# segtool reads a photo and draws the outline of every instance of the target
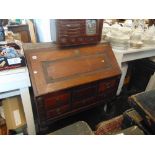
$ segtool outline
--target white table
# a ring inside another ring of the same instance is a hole
[[[1,99],[18,95],[22,96],[21,97],[22,102],[26,119],[27,125],[28,134],[36,134],[34,122],[34,120],[31,103],[29,91],[29,87],[31,86],[30,82],[29,75],[27,67],[23,67],[21,68],[11,70],[1,71],[0,72],[0,99]]]
[[[131,61],[144,58],[154,57],[155,55],[155,46],[149,47],[150,46],[146,47],[143,47],[139,49],[132,49],[130,48],[126,50],[119,50],[113,49],[113,51],[116,57],[118,63],[122,71],[122,73],[120,81],[117,92],[117,95],[119,95],[122,89],[125,77],[127,72],[128,66],[128,62]],[[150,90],[154,87],[155,83],[155,73],[151,78],[146,89],[146,90]]]

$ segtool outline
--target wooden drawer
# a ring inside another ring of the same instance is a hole
[[[60,28],[68,28],[66,29],[71,28],[78,28],[82,26],[85,26],[85,20],[78,20],[80,21],[76,20],[62,20],[61,22],[59,19],[57,23]]]
[[[58,116],[65,113],[66,112],[70,110],[70,105],[65,105],[60,107],[59,107],[52,110],[46,112],[46,118],[49,119],[54,118],[52,117]]]
[[[71,23],[84,22],[86,21],[83,19],[75,19],[77,20],[73,19],[64,19],[66,20],[62,19],[58,19],[57,21],[61,23],[67,23],[65,22],[69,23],[69,22]]]
[[[102,81],[99,83],[99,93],[103,93],[109,89],[114,88],[116,87],[117,83],[117,79],[112,79],[108,80]]]
[[[64,105],[68,104],[69,106],[70,100],[70,93],[66,92],[58,92],[60,93],[55,93],[47,95],[44,96],[44,105],[46,110],[50,110],[49,109],[58,107]]]
[[[67,37],[67,34],[65,37],[65,34],[63,38],[62,36],[60,39],[61,44],[72,44],[85,43],[85,42],[84,38],[78,36],[81,36],[79,35],[73,36],[72,34],[72,37]]]
[[[59,38],[59,42],[62,44],[64,44],[68,43],[68,37],[66,36],[62,36],[64,37]]]
[[[68,27],[66,26],[65,28],[64,24],[62,27],[62,24],[59,28],[59,33],[65,33],[72,32],[83,31],[84,33],[85,26],[83,25],[80,26],[80,25],[76,27],[72,26],[74,27]]]
[[[67,25],[68,24],[59,26],[59,33],[66,33],[79,32],[80,31],[85,32],[85,26],[80,24],[73,25],[73,26],[69,24]]]
[[[71,37],[70,39],[69,37],[69,42],[73,43],[73,44],[77,42],[77,39],[75,37]]]
[[[68,37],[67,38],[69,39],[71,37],[75,37],[75,38],[83,36],[84,32],[83,31],[69,32],[64,32],[66,31],[62,32],[63,33],[59,32],[58,34],[58,37],[60,37],[59,39],[61,39],[61,37]]]
[[[78,37],[77,40],[79,43],[83,43],[85,41],[83,37]]]
[[[92,36],[94,37],[85,37],[85,42],[87,42],[91,43],[96,42],[97,38],[97,36]]]
[[[96,96],[97,94],[97,84],[91,84],[87,85],[78,87],[73,90],[73,94],[72,98],[73,102],[75,102],[88,99]]]
[[[60,29],[58,33],[58,37],[69,37],[67,38],[74,37],[80,37],[84,35],[85,33],[84,29],[82,28],[74,28],[70,29]]]
[[[85,106],[88,106],[92,104],[95,104],[96,100],[96,97],[92,97],[90,98],[82,101],[76,102],[75,101],[73,105],[72,106],[73,108],[77,108]]]
[[[116,96],[117,88],[118,87],[106,90],[104,93],[99,93],[98,99],[101,100],[105,101],[106,100],[114,100],[112,99]]]

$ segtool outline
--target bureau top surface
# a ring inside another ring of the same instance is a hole
[[[35,49],[29,50],[25,50],[25,53],[27,61],[33,88],[35,96],[38,96],[65,89],[69,88],[83,84],[88,83],[107,78],[119,75],[120,74],[120,70],[117,63],[114,55],[111,48],[108,44],[97,44],[99,45],[94,45],[65,48],[60,48],[56,46],[48,48]]]

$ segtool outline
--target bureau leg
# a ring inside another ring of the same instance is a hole
[[[37,129],[37,134],[42,135],[47,134],[49,130],[49,127],[46,125],[41,124],[37,124],[38,131]]]
[[[22,101],[25,114],[27,125],[28,134],[32,135],[36,134],[34,120],[32,109],[32,107],[30,97],[29,90],[27,87],[25,88],[20,89],[21,99]]]
[[[151,77],[149,81],[145,91],[149,91],[153,89],[155,89],[155,72]]]
[[[118,95],[120,94],[124,83],[125,77],[127,73],[128,68],[128,64],[127,63],[123,63],[121,69],[122,73],[119,84],[117,92],[117,96]]]

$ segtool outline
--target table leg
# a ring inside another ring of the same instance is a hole
[[[123,63],[121,67],[122,74],[120,80],[117,92],[117,95],[119,95],[122,89],[124,83],[125,77],[127,73],[128,68],[128,64],[127,63]]]
[[[151,77],[149,81],[145,91],[149,91],[153,89],[155,89],[155,72]]]
[[[30,97],[29,90],[27,87],[25,88],[20,89],[20,92],[22,101],[25,114],[27,124],[28,134],[33,135],[35,135],[36,134],[34,120],[32,109],[32,107]]]

